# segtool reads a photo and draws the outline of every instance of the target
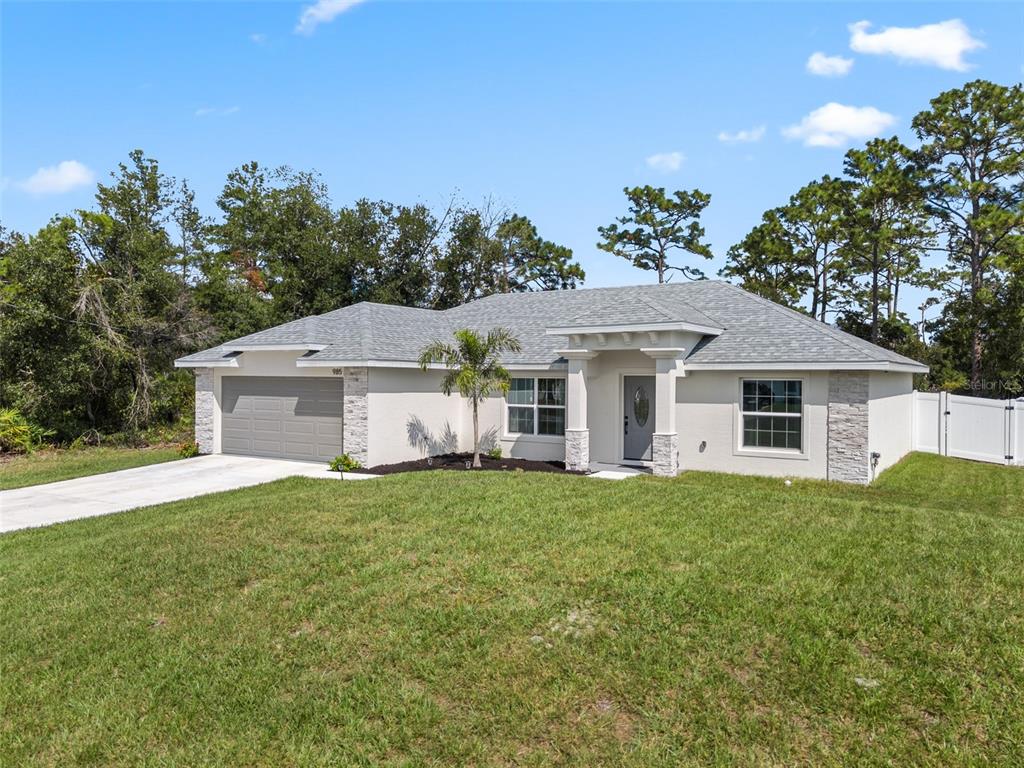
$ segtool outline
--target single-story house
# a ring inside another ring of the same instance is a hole
[[[422,349],[434,339],[449,340],[456,329],[507,327],[519,340],[523,349],[502,359],[513,377],[508,395],[491,397],[481,408],[481,434],[508,457],[564,461],[569,469],[587,469],[592,463],[637,464],[669,477],[685,469],[817,478],[864,483],[912,449],[912,374],[926,372],[928,367],[722,281],[696,281],[687,283],[492,295],[446,311],[364,303],[283,324],[177,360],[176,365],[196,373],[196,439],[202,451],[323,461],[346,452],[368,467],[472,448],[472,418],[467,401],[440,392],[441,370],[422,371],[416,362]]]

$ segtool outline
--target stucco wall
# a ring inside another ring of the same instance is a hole
[[[869,381],[869,452],[878,452],[880,456],[875,475],[897,462],[912,449],[913,435],[913,375],[908,373],[894,373],[872,372]]]
[[[481,432],[496,436],[504,456],[535,460],[552,460],[563,461],[565,457],[565,437],[557,436],[529,435],[515,436],[508,434],[506,417],[503,399],[499,396],[493,396],[481,407]],[[564,376],[564,372],[531,372],[513,371],[513,377],[557,377]],[[465,430],[467,437],[467,451],[471,445],[472,428],[470,410],[466,405]]]
[[[679,438],[680,469],[715,471],[776,476],[792,476],[822,478],[826,477],[827,445],[827,372],[746,371],[740,372],[696,371],[677,379],[677,431]],[[803,450],[800,454],[766,449],[740,449],[740,381],[744,378],[799,379],[803,380]]]
[[[469,448],[464,438],[463,417],[468,410],[458,395],[447,397],[440,390],[441,373],[436,371],[423,372],[417,368],[370,368],[368,381],[369,429],[369,466],[415,459]]]
[[[440,391],[441,371],[424,372],[416,368],[370,368],[369,373],[369,465],[409,460],[452,451],[468,451],[472,449],[473,426],[471,404],[456,394],[447,397]],[[488,398],[479,408],[479,424],[482,450],[486,450],[497,442],[506,456],[542,460],[563,460],[565,455],[564,439],[560,437],[507,435],[503,398],[496,395]],[[538,371],[512,371],[514,376],[564,376],[564,372]]]

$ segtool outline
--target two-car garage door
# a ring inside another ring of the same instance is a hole
[[[326,460],[342,453],[342,380],[337,378],[263,377],[227,376],[222,379],[222,451],[226,453],[310,460]]]

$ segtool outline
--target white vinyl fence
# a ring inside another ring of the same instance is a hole
[[[957,395],[944,392],[932,393],[914,391],[914,450],[986,462],[1024,466],[1024,398],[1015,400],[997,400]]]

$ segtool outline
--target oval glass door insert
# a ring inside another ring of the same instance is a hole
[[[639,427],[643,427],[646,423],[648,419],[650,411],[650,403],[645,389],[642,385],[637,387],[634,396],[634,402],[633,404],[634,416]]]

